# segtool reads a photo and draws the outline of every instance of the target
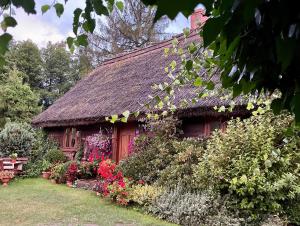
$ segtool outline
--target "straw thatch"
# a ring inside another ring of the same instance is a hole
[[[32,123],[37,126],[44,127],[74,125],[83,125],[103,121],[105,117],[114,114],[120,114],[126,110],[135,111],[141,108],[141,104],[149,100],[148,95],[154,91],[150,87],[155,83],[160,83],[168,79],[164,69],[173,59],[178,60],[175,55],[168,57],[164,57],[164,48],[172,46],[170,41],[166,41],[138,50],[128,53],[124,53],[112,59],[105,61],[90,74],[79,82],[69,91],[46,110],[34,118]],[[216,105],[226,105],[229,103],[217,97],[210,97],[204,99],[190,108],[207,111],[211,112],[212,107]],[[191,96],[194,93],[192,88],[181,89],[177,99]],[[189,40],[198,39],[199,35],[196,34],[189,36]],[[180,35],[177,39],[182,40],[184,36]]]

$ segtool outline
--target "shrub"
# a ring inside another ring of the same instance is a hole
[[[50,164],[52,164],[50,162],[44,159],[45,154],[50,150],[55,149],[57,149],[57,143],[52,140],[48,139],[46,134],[45,134],[40,130],[36,130],[35,137],[35,141],[32,148],[32,151],[30,152],[28,164],[24,165],[24,172],[23,177],[36,177],[40,176],[45,167],[45,161]]]
[[[149,129],[148,134],[143,134],[136,138],[133,149],[133,153],[126,159],[122,161],[119,165],[119,169],[123,172],[126,177],[130,177],[137,181],[139,180],[143,180],[147,183],[152,183],[156,181],[159,177],[160,172],[168,166],[173,159],[176,152],[172,144],[173,140],[176,140],[176,133],[177,131],[176,126],[178,123],[178,121],[167,117],[166,121],[159,120],[157,121],[151,122],[147,125]]]
[[[78,167],[78,177],[82,179],[86,179],[95,178],[97,174],[97,167],[98,163],[96,164],[93,162],[81,162]]]
[[[289,222],[294,224],[296,225],[300,225],[300,197],[297,197],[297,198],[293,200],[289,203],[287,203],[285,207],[286,207],[286,211],[287,217]]]
[[[172,141],[172,147],[176,153],[171,161],[166,168],[161,171],[159,175],[158,184],[167,187],[173,187],[179,184],[184,187],[189,189],[193,189],[197,187],[193,173],[194,169],[199,162],[199,158],[201,158],[204,153],[205,149],[205,142],[204,140],[188,138],[183,140],[176,140]]]
[[[242,212],[248,216],[259,219],[265,214],[276,213],[284,210],[286,202],[293,200],[300,192],[300,174],[299,176],[300,165],[299,138],[296,132],[289,135],[285,133],[293,120],[292,116],[286,115],[275,116],[271,114],[266,114],[249,118],[242,121],[238,119],[229,122],[225,133],[215,132],[212,137],[208,140],[206,152],[196,171],[196,176],[199,183],[199,187],[212,186],[218,189],[224,194],[230,194],[231,203],[233,208],[242,210]]]
[[[56,182],[60,183],[64,183],[66,180],[66,176],[67,170],[70,164],[70,162],[65,162],[67,163],[57,163],[51,168],[51,172],[50,179],[54,179]]]
[[[0,156],[3,157],[7,157],[11,155],[12,153],[16,153],[19,157],[27,157],[30,155],[33,144],[35,140],[34,133],[33,129],[28,124],[24,123],[7,123],[4,128],[0,133]]]
[[[132,190],[130,191],[129,198],[132,201],[142,206],[148,206],[153,203],[156,198],[163,192],[163,188],[162,187],[147,185],[143,185],[139,184],[132,187]]]
[[[178,186],[173,189],[164,191],[149,207],[149,211],[154,214],[163,219],[166,219],[172,222],[183,225],[234,225],[239,225],[239,220],[232,217],[228,211],[224,210],[220,213],[219,209],[221,209],[223,205],[220,198],[210,191],[194,192],[187,192],[182,186]],[[213,220],[217,215],[221,215],[219,219],[223,218],[224,224],[222,224],[220,220],[217,224]]]
[[[108,197],[114,201],[121,205],[127,205],[129,201],[130,201],[128,196],[131,185],[131,183],[128,179],[124,177],[121,171],[117,171],[116,168],[116,164],[110,159],[103,160],[99,163],[98,172],[98,173],[101,178],[99,189],[100,193],[105,197]]]
[[[62,151],[58,149],[54,148],[54,149],[49,150],[44,157],[46,160],[53,164],[65,162],[67,158],[66,157]]]

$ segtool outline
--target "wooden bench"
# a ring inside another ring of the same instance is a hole
[[[28,158],[18,158],[17,157],[16,162],[12,162],[11,158],[4,158],[0,159],[3,170],[12,170],[16,172],[14,173],[18,173],[22,172],[23,168],[23,165],[27,163],[28,162]]]
[[[4,169],[3,161],[4,160],[0,159],[0,171],[3,171]]]

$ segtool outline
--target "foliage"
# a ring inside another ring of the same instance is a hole
[[[32,161],[28,160],[30,161],[25,165],[24,166],[24,173],[22,177],[26,178],[30,178],[39,177],[44,170],[45,166],[44,167],[44,162],[42,160]]]
[[[56,148],[50,150],[45,154],[44,158],[52,164],[61,163],[65,162],[66,161],[66,157],[62,151]]]
[[[152,183],[158,179],[160,174],[161,170],[165,169],[173,159],[176,151],[172,145],[172,141],[177,138],[176,137],[178,121],[170,118],[165,120],[151,121],[148,125],[149,134],[143,134],[136,138],[135,141],[133,152],[129,157],[121,162],[118,167],[123,172],[126,177],[130,177],[137,181],[141,179],[148,183]]]
[[[39,177],[43,171],[45,171],[47,167],[48,163],[50,163],[51,164],[50,169],[52,165],[49,161],[45,159],[44,158],[44,157],[49,150],[57,149],[58,148],[57,143],[53,140],[49,139],[46,134],[44,134],[42,130],[35,130],[35,141],[32,147],[32,149],[29,156],[27,156],[29,159],[28,163],[24,165],[24,173],[23,177]]]
[[[0,156],[5,157],[9,157],[12,153],[16,153],[19,157],[26,157],[30,156],[31,150],[35,141],[34,132],[30,125],[23,123],[7,123],[4,128],[0,133]]]
[[[22,84],[22,78],[20,74],[21,73],[16,70],[9,71],[7,75],[5,75],[5,80],[2,82],[0,82],[0,128],[8,121],[25,122],[30,122],[31,118],[35,115],[40,112],[40,108],[38,105],[38,97],[30,88],[27,84]]]
[[[197,186],[193,173],[194,169],[199,162],[199,158],[201,158],[205,151],[205,141],[198,139],[189,138],[187,139],[179,140],[175,140],[171,143],[176,153],[174,155],[172,161],[168,164],[166,168],[161,171],[157,183],[166,187],[171,187],[175,186],[179,184],[184,187],[189,189],[196,188]]]
[[[95,178],[97,173],[97,166],[98,164],[93,163],[95,162],[82,162],[79,164],[78,173],[78,177],[82,179],[84,179]]]
[[[207,142],[207,148],[202,161],[200,161],[198,169],[195,170],[198,181],[199,187],[205,187],[212,186],[219,189],[224,194],[230,194],[231,203],[233,208],[238,208],[247,216],[254,218],[258,218],[267,213],[273,213],[284,211],[287,205],[284,203],[294,200],[299,195],[300,189],[299,164],[300,158],[299,151],[299,138],[297,133],[289,129],[289,133],[286,133],[293,119],[290,115],[284,114],[277,116],[270,114],[266,114],[249,118],[244,120],[236,119],[229,122],[225,133],[215,132]]]
[[[147,206],[151,205],[158,196],[164,191],[162,187],[155,186],[151,185],[143,185],[139,184],[134,186],[133,185],[132,189],[129,194],[129,199],[134,202],[142,206]]]
[[[42,163],[42,170],[45,172],[49,171],[51,169],[52,165],[49,161],[45,160],[43,160]]]
[[[113,160],[109,159],[105,159],[107,160],[101,159],[103,160],[99,163],[98,172],[99,176],[101,177],[100,186],[100,190],[101,194],[105,197],[108,197],[114,201],[121,205],[127,205],[130,199],[128,197],[131,184],[129,180],[123,176],[122,172],[116,170],[116,164],[111,161]]]
[[[155,7],[147,7],[139,0],[124,0],[124,7],[121,14],[116,5],[110,15],[105,20],[101,19],[97,20],[97,26],[94,32],[88,36],[88,41],[87,54],[95,66],[107,58],[126,50],[130,50],[147,46],[149,44],[157,42],[169,36],[168,35],[165,30],[168,24],[167,18],[163,18],[154,24]]]
[[[51,173],[50,178],[55,180],[56,182],[61,183],[65,182],[66,178],[66,175],[68,167],[70,163],[71,162],[68,162],[64,163],[58,163],[54,164],[52,168],[51,169]]]
[[[216,215],[220,214],[219,210],[223,205],[219,197],[210,191],[194,192],[189,192],[182,187],[178,186],[171,190],[167,190],[160,195],[149,207],[149,211],[154,214],[161,218],[166,219],[172,222],[183,225],[239,225],[239,220],[231,216],[229,212],[223,210],[222,214],[219,218],[218,222],[213,220]]]
[[[76,178],[78,174],[78,165],[76,161],[73,161],[69,163],[67,169],[66,173],[67,179],[68,180],[73,182]]]
[[[288,203],[286,203],[286,212],[285,210],[289,222],[296,225],[300,225],[300,197],[299,194],[297,198],[293,200]]]
[[[46,107],[50,106],[55,100],[69,90],[75,83],[79,79],[78,72],[74,70],[74,65],[72,65],[72,58],[70,54],[66,49],[64,43],[57,43],[53,44],[49,42],[46,48],[42,49],[41,53],[44,64],[43,65],[44,76],[43,81],[41,88],[41,96],[43,105]]]
[[[211,60],[216,62],[221,71],[222,87],[233,90],[234,97],[240,94],[254,93],[258,91],[272,92],[277,89],[282,93],[281,98],[273,101],[272,108],[276,112],[282,109],[287,109],[296,114],[296,121],[300,122],[300,96],[298,88],[299,78],[295,77],[299,70],[298,60],[299,56],[299,46],[300,36],[298,32],[299,28],[299,13],[296,9],[296,2],[280,0],[274,1],[220,1],[206,0],[202,2],[206,9],[206,13],[209,17],[204,26],[202,34],[203,38],[203,45],[197,49],[204,47],[209,47],[213,52]],[[186,16],[190,15],[195,7],[200,2],[194,1],[190,1],[171,5],[165,4],[163,0],[142,0],[147,4],[158,6],[156,19],[166,14],[172,19],[176,16],[178,12],[183,12]],[[198,59],[192,59],[190,66]],[[282,18],[278,18],[279,11]]]
[[[32,90],[36,90],[41,87],[42,83],[43,75],[42,77],[43,62],[42,62],[40,50],[37,45],[30,40],[19,42],[13,44],[7,56],[8,65],[12,71],[15,69],[23,74],[22,83],[27,83]]]

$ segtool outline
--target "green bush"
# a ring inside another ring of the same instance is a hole
[[[277,213],[285,210],[285,203],[293,200],[300,192],[300,153],[299,138],[296,132],[285,133],[294,119],[290,116],[285,114],[276,116],[270,114],[266,114],[243,120],[237,119],[229,122],[225,133],[215,132],[207,142],[207,149],[194,174],[198,181],[199,188],[212,186],[222,192],[222,194],[230,194],[231,205],[235,209],[241,210],[246,216],[250,216],[255,219],[261,218],[265,214]]]
[[[296,225],[300,225],[300,196],[286,204],[286,211],[287,217],[289,222],[294,224]]]
[[[66,174],[69,166],[71,162],[72,161],[67,161],[69,162],[61,163],[57,163],[51,168],[51,172],[50,179],[52,179],[56,180],[57,183],[64,183],[66,180]]]
[[[199,162],[199,158],[201,158],[204,153],[205,149],[205,141],[201,139],[195,139],[190,138],[182,140],[172,140],[171,144],[176,153],[174,154],[172,159],[165,169],[160,172],[159,177],[157,181],[158,184],[167,187],[173,187],[179,184],[184,187],[189,189],[193,189],[197,187],[197,185],[194,177],[193,172],[195,168]]]
[[[55,149],[59,148],[58,147],[56,142],[50,139],[48,139],[46,134],[45,134],[40,130],[36,130],[35,133],[35,141],[32,148],[32,151],[30,152],[28,164],[24,165],[24,172],[23,177],[39,177],[44,170],[45,166],[45,161],[48,162],[48,161],[44,159],[45,154],[50,150]]]
[[[32,147],[35,141],[34,132],[30,125],[25,123],[7,123],[4,128],[0,133],[0,157],[7,157],[14,153],[18,154],[18,157],[27,157],[30,155]]]
[[[141,179],[150,184],[156,181],[159,177],[160,172],[168,166],[173,159],[176,152],[172,144],[173,140],[176,140],[177,129],[178,121],[168,117],[165,121],[160,120],[151,122],[147,125],[150,131],[146,134],[141,135],[135,139],[134,147],[133,152],[128,158],[122,161],[119,165],[119,169],[123,172],[126,177],[130,177],[137,181]]]
[[[163,192],[163,188],[162,187],[147,185],[135,185],[137,186],[133,186],[129,194],[129,199],[134,202],[142,206],[147,206],[151,205],[158,196]]]
[[[63,152],[60,150],[56,148],[50,150],[45,154],[44,158],[52,164],[61,163],[65,162],[67,159]]]

